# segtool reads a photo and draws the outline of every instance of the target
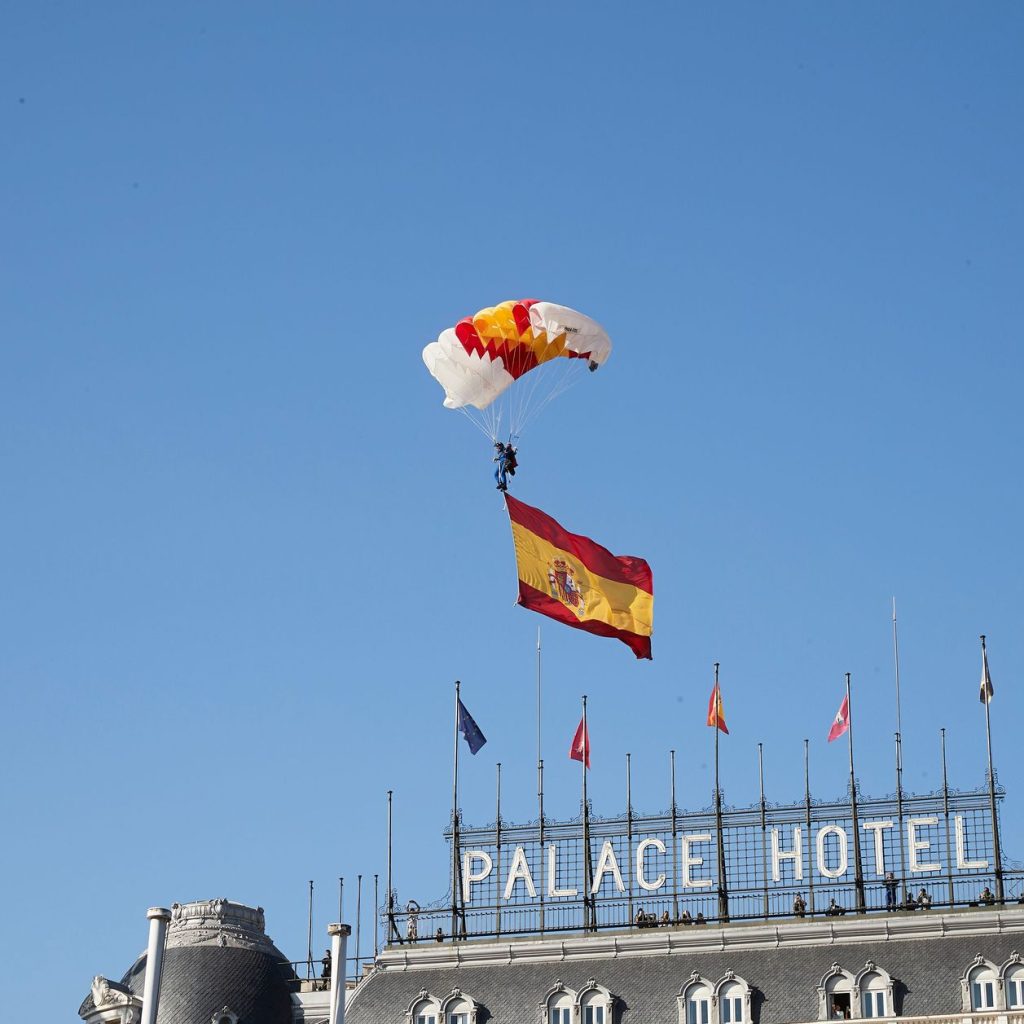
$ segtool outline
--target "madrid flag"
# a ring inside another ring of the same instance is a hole
[[[849,695],[844,696],[839,710],[836,715],[831,726],[828,736],[828,742],[831,742],[846,733],[849,727]]]
[[[585,763],[586,768],[590,769],[590,742],[585,719],[581,718],[572,742],[569,755],[570,759],[579,761]]]
[[[640,658],[650,659],[653,615],[653,577],[648,563],[640,557],[617,556],[588,538],[570,533],[543,512],[506,494],[506,501],[511,523],[519,578],[519,604],[573,627],[622,641]]]

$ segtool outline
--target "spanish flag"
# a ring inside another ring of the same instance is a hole
[[[631,556],[617,556],[588,538],[570,533],[552,518],[506,494],[506,502],[511,522],[519,579],[518,604],[571,626],[599,635],[621,640],[640,658],[650,659],[653,615],[653,581],[651,569],[645,560]]]

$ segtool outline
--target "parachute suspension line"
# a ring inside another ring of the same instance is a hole
[[[529,403],[517,426],[520,431],[524,428],[527,422],[532,421],[552,402],[579,382],[583,375],[582,368],[586,364],[581,360],[564,359],[562,366],[552,366],[546,376],[546,392],[538,401]]]
[[[477,410],[470,411],[471,407],[464,407],[459,407],[459,411],[463,414],[470,423],[490,440],[494,441],[493,432],[486,424],[483,420],[482,414]]]

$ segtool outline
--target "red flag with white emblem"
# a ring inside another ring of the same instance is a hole
[[[828,736],[828,742],[831,742],[846,733],[849,727],[849,696],[845,695],[839,710],[836,715],[830,729]]]
[[[585,762],[586,768],[590,769],[590,745],[588,732],[584,718],[582,718],[574,736],[570,750],[570,759]]]

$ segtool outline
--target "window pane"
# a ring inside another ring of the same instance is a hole
[[[732,1020],[731,1011],[731,999],[724,999],[722,1003],[722,1018],[723,1024],[731,1024]]]
[[[595,1024],[604,1024],[604,1006],[596,1006],[595,1009]]]
[[[1008,1004],[1010,1008],[1020,1008],[1021,1004],[1021,989],[1017,986],[1021,986],[1021,982],[1015,979],[1010,979],[1007,984],[1008,994],[1007,993]]]
[[[696,1005],[694,1001],[690,1000],[687,1005],[687,1024],[697,1024]]]
[[[742,999],[738,997],[734,997],[732,1001],[733,1003],[733,1018],[734,1024],[739,1024],[743,1021],[742,1006]]]
[[[708,1024],[708,1017],[709,1005],[707,1000],[700,1000],[701,1019],[700,1024]]]

